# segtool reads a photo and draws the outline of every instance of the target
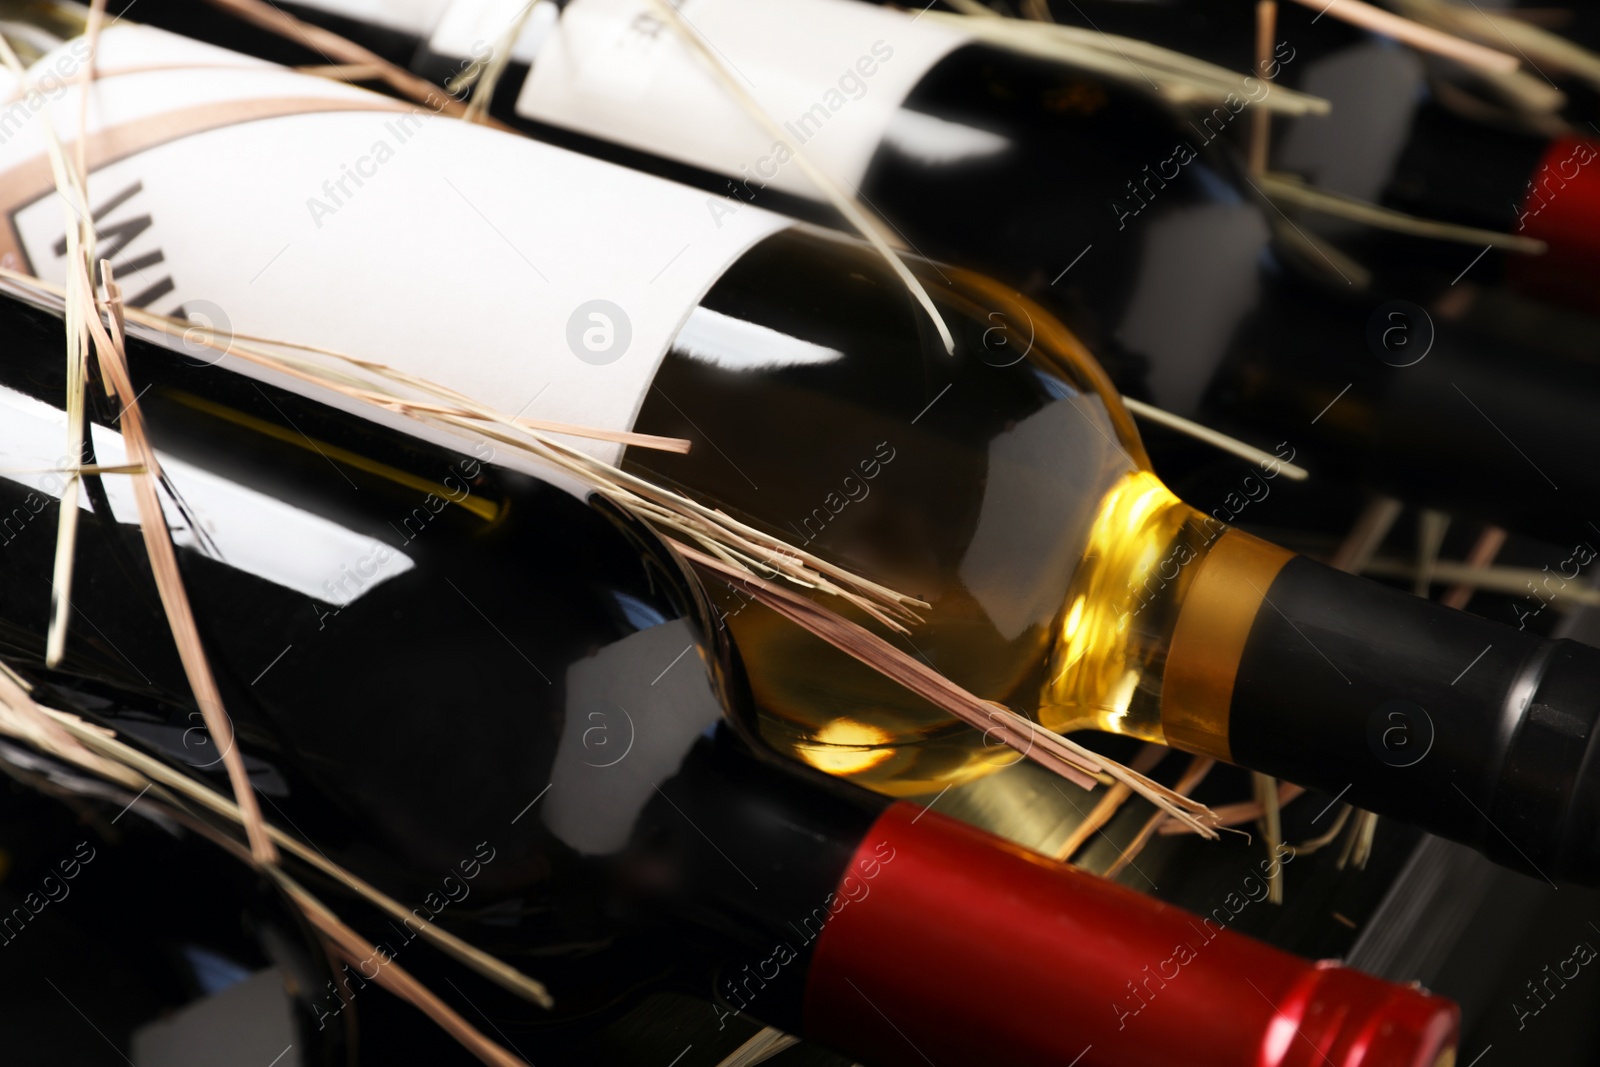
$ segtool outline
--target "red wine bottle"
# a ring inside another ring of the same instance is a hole
[[[1588,419],[1551,418],[1551,412],[1600,404],[1596,367],[1542,329],[1519,329],[1513,338],[1468,329],[1376,291],[1361,292],[1333,261],[1306,245],[1244,175],[1228,142],[1250,122],[1243,103],[1269,90],[1253,78],[1235,103],[1202,117],[1177,112],[1132,83],[979,43],[930,19],[842,0],[766,0],[758,5],[708,0],[684,12],[749,79],[792,139],[884,215],[919,253],[985,271],[1044,304],[1085,341],[1122,390],[1177,413],[1225,419],[1247,436],[1283,439],[1323,476],[1358,477],[1385,492],[1559,541],[1588,537],[1588,503],[1599,491]],[[720,224],[754,203],[820,222],[831,219],[817,189],[640,0],[576,0],[533,10],[494,93],[492,114],[534,137],[707,190],[704,210]],[[384,24],[378,43],[399,54],[393,35],[401,22],[417,35],[413,68],[443,84],[479,70],[522,6],[471,0],[441,3]],[[1413,162],[1490,186],[1485,200],[1506,224],[1548,144],[1542,141],[1473,160],[1419,149]],[[278,52],[283,41],[227,20],[191,20],[185,4],[149,15],[182,32],[208,32],[230,47]],[[312,19],[337,11],[353,33],[358,14],[337,0],[297,8]],[[1600,347],[1600,327],[1583,319],[1575,347]],[[1548,220],[1587,202],[1575,183]],[[1439,183],[1431,172],[1390,182],[1432,191]],[[1440,140],[1467,152],[1473,134],[1457,131]],[[1498,169],[1507,169],[1509,190],[1494,191]],[[1300,64],[1291,44],[1280,66]]]
[[[273,819],[304,834],[326,855],[548,985],[556,1004],[551,1013],[470,983],[456,987],[501,1030],[524,1038],[600,1016],[651,988],[685,988],[709,997],[718,1024],[745,1013],[873,1063],[1166,1064],[1176,1057],[1220,1066],[1446,1063],[1454,1046],[1455,1009],[1445,1001],[1329,964],[1311,964],[928,811],[886,799],[764,752],[739,725],[750,716],[740,663],[683,565],[637,523],[559,486],[498,464],[486,439],[444,447],[135,338],[127,356],[172,493],[210,536],[178,527],[178,562],[245,761]],[[43,698],[113,728],[157,757],[224,787],[219,771],[195,766],[178,731],[194,709],[114,474],[91,474],[79,533],[74,628],[66,659],[54,670],[43,665],[48,574],[57,501],[32,472],[0,479],[0,509],[28,523],[7,537],[0,596],[7,662],[35,682]],[[61,436],[65,390],[62,323],[51,314],[7,299],[0,306],[12,355],[0,370],[0,442],[10,462]],[[118,448],[115,406],[94,390],[92,449],[104,461]],[[434,969],[401,929],[378,921],[374,937],[423,975]]]

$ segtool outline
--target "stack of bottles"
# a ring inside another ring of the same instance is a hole
[[[350,0],[291,5],[172,3],[111,21],[67,2],[0,4],[0,31],[22,63],[0,144],[5,360],[0,362],[1,660],[34,694],[226,793],[221,755],[196,747],[196,702],[145,551],[121,404],[90,370],[84,455],[62,456],[76,405],[67,352],[73,210],[58,192],[63,166],[81,152],[95,241],[128,313],[204,324],[206,345],[129,322],[126,357],[160,462],[179,570],[263,813],[327,858],[548,987],[555,1007],[530,1004],[421,945],[404,966],[531,1061],[583,1062],[576,1042],[656,990],[701,997],[717,1031],[760,1021],[864,1063],[1441,1067],[1456,1055],[1457,1009],[1439,997],[1286,951],[928,808],[1011,772],[1017,753],[733,583],[692,565],[616,499],[494,437],[451,430],[285,370],[308,353],[339,351],[528,420],[598,429],[572,448],[925,604],[905,632],[823,590],[796,590],[979,697],[1118,755],[1142,741],[1243,768],[1466,845],[1531,876],[1600,885],[1600,649],[1551,636],[1533,609],[1486,618],[1357,574],[1327,550],[1352,502],[1394,499],[1536,545],[1587,545],[1600,479],[1600,328],[1585,312],[1600,273],[1594,148],[1580,136],[1477,123],[1422,95],[1370,158],[1348,159],[1318,114],[1276,121],[1274,168],[1411,215],[1536,238],[1451,281],[1438,243],[1348,221],[1317,227],[1283,208],[1242,154],[1279,72],[1239,77],[1250,106],[1184,99],[1102,65],[1005,45],[959,21],[852,0],[690,0],[678,14],[645,0],[417,0],[382,10]],[[280,1001],[307,1062],[385,1062],[419,1022],[352,993],[273,882],[246,877],[119,954],[161,994],[125,1031],[151,1042],[155,1018],[206,992],[194,956],[292,976]],[[119,857],[186,846],[215,858],[217,830],[171,796],[97,791],[13,737],[0,758],[26,784],[136,825],[99,841]],[[1428,74],[1417,55],[1345,28],[1285,37],[1280,79],[1346,110],[1363,107],[1354,54]],[[1097,2],[1054,12],[1234,64],[1235,29],[1184,39],[1190,6]],[[79,508],[65,654],[50,652],[61,507]],[[882,217],[905,275],[833,210],[830,185]],[[375,942],[401,933],[334,880],[317,884]],[[1256,444],[1249,465],[1173,433],[1190,419]],[[1277,883],[1293,847],[1250,853]],[[283,353],[275,366],[230,349],[229,336]],[[1470,149],[1494,165],[1470,176],[1449,161]],[[1574,586],[1593,549],[1551,569]],[[1584,163],[1555,190],[1562,151]]]

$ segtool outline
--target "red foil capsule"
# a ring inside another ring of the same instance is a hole
[[[1568,135],[1552,140],[1527,190],[1513,233],[1545,241],[1549,248],[1543,255],[1510,255],[1507,272],[1518,287],[1528,293],[1554,299],[1592,311],[1600,300],[1600,140]]]
[[[1311,963],[1230,931],[1219,924],[1014,846],[999,846],[991,835],[917,807],[899,803],[886,811],[860,845],[837,895],[844,900],[817,940],[805,996],[806,1035],[845,1047],[871,1065],[1138,1067],[1433,1067],[1448,1063],[1455,1047],[1459,1012],[1451,1002],[1329,963]]]

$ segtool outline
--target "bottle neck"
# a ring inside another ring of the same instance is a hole
[[[1140,737],[1310,786],[1474,846],[1501,862],[1534,873],[1588,882],[1600,877],[1600,853],[1591,844],[1600,821],[1600,781],[1590,757],[1600,718],[1600,652],[1568,641],[1550,641],[1349,575],[1280,549],[1186,506],[1147,472],[1129,475],[1106,495],[1060,621],[1038,718],[1056,731],[1091,728]],[[1530,615],[1559,593],[1595,551],[1586,544],[1530,594]],[[1277,472],[1264,470],[1245,479],[1239,495],[1259,500]]]
[[[1395,816],[1474,847],[1505,864],[1545,877],[1591,882],[1600,876],[1600,855],[1592,845],[1600,819],[1600,783],[1590,756],[1600,719],[1600,651],[1571,642],[1547,640],[1330,568],[1229,529],[1202,560],[1182,600],[1164,664],[1160,704],[1165,737],[1172,744],[1337,795],[1364,809]]]
[[[757,758],[725,728],[699,746],[680,774],[662,785],[661,824],[640,838],[681,844],[687,905],[701,929],[739,934],[716,976],[714,1013],[720,1027],[745,1013],[872,1063],[920,1063],[918,1049],[936,1049],[951,1063],[1150,1065],[1179,1061],[1197,1042],[1214,1051],[1210,1062],[1309,1067],[1322,1061],[1305,1048],[1282,1048],[1272,1035],[1288,1016],[1318,1050],[1339,1063],[1442,1064],[1453,1045],[1454,1009],[1440,1000],[1329,965],[1313,965],[1227,931],[1217,922],[1154,903],[1139,893],[1040,857],[917,805],[862,800],[819,775]],[[1261,865],[1263,878],[1294,857],[1286,850]],[[1358,1051],[1373,1031],[1387,1047]]]
[[[853,870],[874,872],[835,915],[814,948],[805,1001],[806,1034],[872,1063],[922,1064],[923,1050],[939,1050],[940,1062],[1144,1066],[1195,1061],[1194,1049],[1206,1049],[1203,1063],[1306,1067],[1324,1063],[1438,1067],[1451,1062],[1455,1011],[1442,1001],[1329,964],[1311,964],[1230,933],[1216,921],[1152,903],[1137,892],[1011,846],[938,814],[901,803],[887,809],[864,838]],[[1293,858],[1287,848],[1260,865],[1263,877]],[[1279,1039],[1288,1020],[1306,1041]]]
[[[1040,723],[1059,732],[1094,729],[1129,735],[1160,743],[1167,743],[1160,702],[1160,670],[1183,591],[1194,568],[1224,527],[1181,502],[1151,472],[1139,471],[1125,476],[1103,499],[1065,602],[1040,703]]]
[[[1566,544],[1593,536],[1586,502],[1600,489],[1600,470],[1586,460],[1600,447],[1600,427],[1589,414],[1600,395],[1600,368],[1588,356],[1600,343],[1600,331],[1589,316],[1562,312],[1502,289],[1483,294],[1463,311],[1319,290],[1299,280],[1282,279],[1239,340],[1206,399],[1213,425],[1237,425],[1256,434],[1279,434],[1317,476],[1356,481],[1403,499]]]

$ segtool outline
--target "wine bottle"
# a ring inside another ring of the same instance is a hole
[[[925,1051],[950,1064],[1166,1063],[1198,1040],[1214,1065],[1300,1065],[1319,1053],[1353,1064],[1446,1063],[1454,1046],[1455,1009],[1447,1002],[1331,965],[1307,963],[1085,873],[1053,863],[934,813],[883,798],[749,746],[723,716],[748,702],[734,652],[681,563],[634,521],[555,484],[504,466],[488,438],[442,446],[135,338],[127,357],[173,499],[195,525],[175,524],[180,569],[241,750],[271,819],[301,832],[326,856],[415,905],[418,922],[439,921],[547,984],[556,1003],[551,1014],[470,984],[464,995],[496,1025],[524,1035],[594,1017],[653,986],[713,994],[715,1019],[753,1015],[876,1064],[912,1063]],[[38,460],[59,447],[66,416],[62,322],[10,298],[0,304],[11,355],[0,370],[1,510],[27,524],[8,532],[0,606],[9,662],[34,680],[43,697],[111,727],[187,773],[225,781],[176,728],[193,710],[119,475],[90,474],[78,542],[74,635],[57,669],[43,667],[48,583],[57,496]],[[96,396],[89,441],[100,465],[120,462],[116,404]],[[425,973],[431,964],[400,927],[373,919],[384,955]],[[1284,1019],[1302,1031],[1304,1043],[1282,1041]]]
[[[336,1067],[350,1062],[345,1026],[318,1024],[317,1008],[334,979],[323,948],[303,918],[275,889],[228,855],[198,841],[181,820],[155,817],[155,806],[85,778],[75,769],[29,753],[6,741],[6,781],[0,800],[0,841],[5,859],[0,886],[0,980],[9,992],[3,1014],[9,1063],[176,1063],[178,1050],[211,1047],[226,1040],[234,1053],[266,1062],[292,1044],[304,1067]],[[199,750],[191,745],[189,760],[201,763]],[[97,805],[104,817],[87,818]]]
[[[850,0],[766,0],[759,5],[703,0],[684,12],[746,78],[791,139],[887,217],[921,254],[983,270],[1042,303],[1083,339],[1122,389],[1175,413],[1225,419],[1244,434],[1282,436],[1321,476],[1360,478],[1383,492],[1560,542],[1589,537],[1587,502],[1599,491],[1588,419],[1551,419],[1550,412],[1600,403],[1593,362],[1558,343],[1536,309],[1520,309],[1536,325],[1507,340],[1367,291],[1264,201],[1227,147],[1231,132],[1248,125],[1244,102],[1265,96],[1269,83],[1242,75],[1239,96],[1207,116],[1183,117],[1134,84],[972,41],[946,25]],[[494,95],[494,115],[541,139],[714,193],[701,210],[728,221],[753,203],[819,222],[830,218],[817,188],[653,13],[646,0],[578,0],[533,8]],[[420,45],[414,68],[443,84],[478,70],[525,5],[457,0],[411,18]],[[265,35],[240,23],[190,22],[197,3],[150,13],[174,29],[223,32],[226,44],[249,49]],[[1517,172],[1507,211],[1538,163],[1532,150],[1444,168],[1484,176],[1503,165]],[[1587,319],[1574,324],[1581,351],[1600,347],[1600,328]],[[302,11],[356,13],[340,0],[319,0]],[[1587,201],[1575,193],[1551,208],[1547,222]],[[1293,42],[1277,62],[1286,71],[1296,63]]]
[[[1185,506],[1152,474],[1130,417],[1075,337],[1042,309],[974,273],[912,261],[956,344],[952,354],[888,267],[863,244],[750,207],[714,222],[702,193],[536,142],[457,121],[423,119],[383,98],[123,22],[103,33],[90,123],[90,209],[132,306],[224,319],[235,332],[340,350],[493,402],[509,413],[691,439],[689,456],[591,441],[589,450],[931,605],[902,645],[977,695],[1035,714],[1053,729],[1097,727],[1237,760],[1476,845],[1505,861],[1576,879],[1600,879],[1600,856],[1583,827],[1600,805],[1584,755],[1600,708],[1581,691],[1600,668],[1600,651],[1519,634],[1294,558]],[[1015,754],[732,589],[722,591],[721,618],[742,648],[770,742],[815,765],[895,795],[928,792],[1005,766]],[[10,217],[16,254],[34,273],[56,279],[61,216],[27,125],[0,148],[36,189]],[[1368,732],[1398,698],[1421,703],[1441,724],[1434,757],[1398,772]],[[1563,742],[1548,739],[1545,706],[1560,709]],[[1251,483],[1254,493],[1278,472],[1270,463]],[[1482,817],[1516,836],[1511,850]],[[228,355],[244,374],[270,374]],[[1524,726],[1504,733],[1511,706]]]
[[[1600,144],[1583,121],[1561,132],[1536,128],[1477,96],[1457,76],[1461,71],[1303,7],[1282,5],[1272,56],[1264,72],[1282,83],[1329,100],[1331,112],[1276,120],[1271,166],[1333,192],[1391,206],[1404,212],[1544,240],[1549,250],[1539,255],[1490,253],[1471,263],[1477,250],[1436,243],[1429,258],[1443,275],[1434,288],[1465,275],[1480,281],[1503,273],[1523,290],[1591,312],[1600,266],[1600,180],[1596,175]],[[1256,69],[1255,14],[1251,3],[1220,5],[1174,0],[1156,4],[1106,0],[1051,5],[1059,21],[1151,40],[1242,71]],[[1329,232],[1361,256],[1361,227],[1335,226]],[[1383,265],[1385,249],[1368,244],[1362,262]],[[1515,47],[1499,39],[1489,45],[1513,53]],[[1412,245],[1420,253],[1431,247],[1425,242]]]

